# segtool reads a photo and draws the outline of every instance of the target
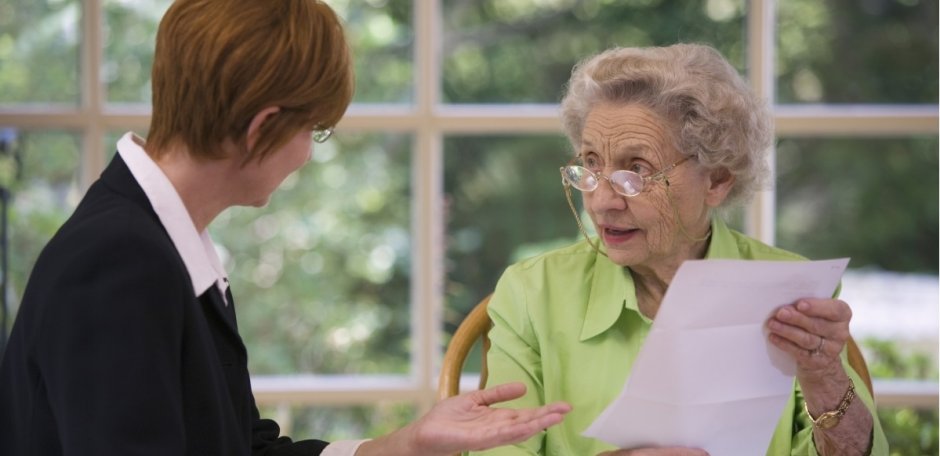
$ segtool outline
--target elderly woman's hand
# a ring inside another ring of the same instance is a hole
[[[794,304],[779,308],[770,319],[767,326],[770,332],[770,340],[776,346],[792,355],[797,363],[797,376],[802,383],[813,383],[843,372],[840,355],[849,337],[849,324],[852,314],[851,310],[845,302],[837,299],[820,299],[804,298]]]
[[[815,447],[820,455],[857,455],[866,454],[871,445],[871,436],[873,421],[871,414],[860,400],[853,400],[855,396],[853,382],[843,366],[840,355],[850,336],[849,328],[852,312],[846,303],[837,299],[816,299],[804,298],[793,304],[777,309],[767,323],[771,342],[794,357],[797,364],[797,376],[809,418],[814,421],[827,417],[824,424],[812,423]]]

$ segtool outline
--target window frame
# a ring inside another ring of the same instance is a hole
[[[444,310],[444,238],[446,227],[443,218],[443,145],[446,135],[490,135],[495,133],[556,134],[561,130],[556,105],[447,105],[440,102],[441,60],[437,43],[442,42],[441,0],[414,1],[414,97],[410,105],[354,104],[337,127],[338,132],[353,131],[373,132],[392,131],[413,134],[411,225],[413,267],[411,281],[411,333],[414,342],[409,376],[265,376],[252,378],[258,404],[283,408],[289,405],[365,405],[391,401],[414,403],[421,414],[436,402],[438,374],[444,341],[440,317]],[[76,106],[50,106],[0,105],[0,125],[24,129],[64,129],[80,132],[82,140],[81,187],[86,190],[106,165],[104,137],[113,130],[145,131],[149,123],[149,106],[108,105],[101,81],[103,13],[101,0],[81,0],[83,33],[80,48],[80,103]],[[776,136],[862,136],[937,135],[938,105],[779,105],[771,103],[776,123]],[[774,100],[775,3],[771,0],[747,0],[747,54],[748,80],[758,94],[769,100]],[[879,406],[937,408],[938,390],[936,382],[875,379]],[[773,188],[759,193],[747,210],[746,232],[768,243],[774,243],[775,195]]]

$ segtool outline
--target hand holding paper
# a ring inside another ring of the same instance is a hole
[[[705,449],[712,455],[764,454],[782,410],[792,391],[796,365],[793,357],[769,342],[764,325],[776,308],[792,304],[802,298],[826,298],[832,296],[849,259],[807,262],[716,260],[685,261],[676,273],[623,391],[583,434],[622,448],[685,446]]]
[[[795,303],[778,309],[767,324],[771,332],[770,339],[773,344],[790,354],[797,361],[798,375],[801,383],[814,383],[833,376],[832,368],[839,365],[839,357],[849,337],[849,323],[851,319],[851,310],[847,304],[839,300],[806,298]]]

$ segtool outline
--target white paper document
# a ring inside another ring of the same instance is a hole
[[[677,446],[702,448],[713,456],[765,454],[775,428],[793,388],[796,361],[768,341],[764,325],[774,310],[803,298],[826,298],[832,296],[848,263],[848,259],[818,261],[688,260],[681,265],[667,291],[647,338],[636,359],[621,393],[583,434],[622,448]]]

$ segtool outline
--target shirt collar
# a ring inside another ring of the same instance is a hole
[[[742,254],[737,241],[730,228],[728,228],[724,221],[717,217],[714,217],[712,223],[712,231],[711,240],[705,258],[708,259],[736,259],[741,258]]]
[[[596,254],[594,272],[584,319],[579,341],[585,341],[606,331],[616,323],[624,309],[632,310],[650,324],[651,320],[639,312],[634,282],[629,268],[619,266],[611,261],[607,256]],[[719,217],[713,217],[710,243],[705,258],[741,258],[740,252],[732,232]]]
[[[611,261],[607,256],[595,253],[595,261],[593,269],[593,275],[585,317],[583,321],[580,337],[581,342],[589,339],[609,329],[619,318],[624,308],[629,308],[637,311],[636,295],[632,276],[628,268],[622,267]]]
[[[179,195],[168,178],[143,149],[144,140],[131,132],[127,132],[117,143],[118,153],[144,192],[182,259],[191,279],[195,295],[200,296],[214,284],[218,287],[223,298],[228,287],[228,278],[208,231],[197,232],[194,224]]]

